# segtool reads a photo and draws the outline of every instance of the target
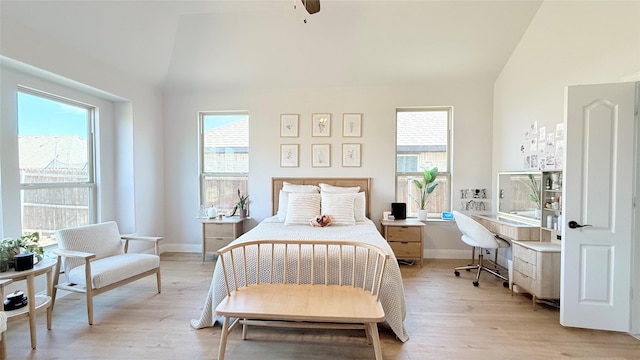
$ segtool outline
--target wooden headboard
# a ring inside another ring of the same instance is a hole
[[[283,182],[287,182],[292,184],[311,185],[317,185],[321,183],[324,183],[335,186],[348,187],[352,187],[359,186],[361,191],[365,193],[366,205],[366,216],[370,219],[370,204],[371,178],[272,178],[272,214],[276,216],[278,209],[279,193],[283,186]]]

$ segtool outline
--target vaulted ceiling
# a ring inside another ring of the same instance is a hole
[[[183,87],[232,88],[259,87],[378,86],[469,80],[493,81],[500,72],[540,6],[541,1],[480,1],[379,0],[375,1],[321,0],[321,12],[308,15],[299,0],[295,10],[293,0],[125,1],[15,1],[1,0],[0,5],[1,20],[9,19],[100,62],[147,83],[164,88]]]

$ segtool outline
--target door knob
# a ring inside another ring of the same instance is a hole
[[[579,224],[575,221],[569,221],[568,226],[572,229],[585,227],[592,226],[588,224],[583,225]]]

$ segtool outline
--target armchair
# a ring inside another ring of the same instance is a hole
[[[156,274],[157,280],[157,292],[161,293],[161,283],[159,249],[158,242],[163,238],[159,237],[135,236],[121,236],[115,221],[58,230],[55,233],[59,249],[53,252],[57,255],[58,260],[54,274],[54,281],[52,310],[55,303],[57,289],[85,293],[86,297],[89,324],[93,325],[93,297],[100,294],[150,275]],[[128,253],[129,240],[149,241],[154,243],[154,254]],[[66,283],[59,284],[59,273],[64,273],[67,279]]]

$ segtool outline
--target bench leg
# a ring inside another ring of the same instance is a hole
[[[224,360],[224,356],[225,352],[227,339],[229,330],[229,317],[225,315],[224,320],[222,326],[221,338],[220,340],[218,356],[218,360]]]
[[[377,327],[377,323],[367,323],[366,325],[369,330],[370,331],[368,331],[372,339],[374,349],[375,357],[376,360],[383,360],[380,341]]]
[[[242,327],[243,325],[242,332],[242,340],[246,340],[247,338],[248,329],[248,325],[247,324],[243,322]]]

